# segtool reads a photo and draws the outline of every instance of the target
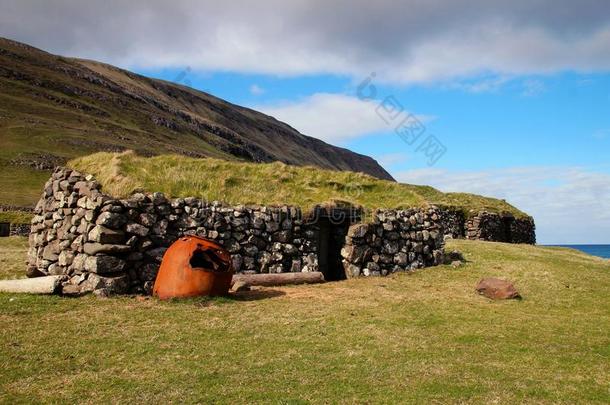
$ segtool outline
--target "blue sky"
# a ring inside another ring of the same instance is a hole
[[[59,54],[103,61],[154,77],[183,83],[238,104],[254,108],[281,119],[304,133],[376,158],[398,181],[432,185],[444,191],[472,192],[505,199],[535,217],[539,243],[610,243],[610,31],[610,2],[605,0],[553,1],[438,0],[434,2],[381,0],[374,2],[361,0],[257,1],[236,0],[229,2],[178,0],[172,1],[92,2],[84,5],[76,0],[1,2],[0,34]],[[397,121],[386,122],[378,113],[384,111],[391,99],[403,109],[425,126],[424,136],[410,146],[392,131]],[[417,145],[432,134],[446,151],[432,166]],[[374,71],[375,100],[358,97],[358,87]]]

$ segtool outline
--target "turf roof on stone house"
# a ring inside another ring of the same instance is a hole
[[[307,212],[321,204],[358,206],[365,210],[413,208],[434,205],[462,210],[467,217],[482,211],[508,214],[520,219],[528,216],[505,201],[466,193],[443,193],[429,186],[412,185],[377,179],[361,173],[325,170],[308,166],[291,166],[279,162],[269,163],[247,163],[208,158],[191,158],[175,155],[165,155],[150,157],[143,157],[129,151],[121,153],[97,153],[69,161],[68,166],[81,172],[93,175],[102,186],[105,193],[118,198],[124,198],[137,191],[162,192],[169,197],[195,197],[210,201],[221,201],[228,204],[259,205],[273,206],[282,205],[296,206]]]

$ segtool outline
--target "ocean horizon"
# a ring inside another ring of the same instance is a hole
[[[563,244],[559,245],[544,245],[546,246],[563,247],[572,248],[594,256],[597,256],[603,258],[610,259],[610,244]]]

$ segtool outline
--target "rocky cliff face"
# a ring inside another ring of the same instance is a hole
[[[39,147],[44,145],[45,161],[53,160],[57,164],[70,157],[95,151],[112,151],[133,149],[146,155],[171,152],[191,156],[209,156],[240,159],[257,162],[281,161],[293,165],[311,165],[329,169],[363,172],[385,180],[393,178],[373,159],[304,135],[287,125],[259,112],[232,104],[208,94],[184,86],[145,77],[101,63],[56,56],[23,44],[0,38],[0,130],[6,131],[11,137],[45,135],[45,145],[22,142],[6,163],[37,168],[40,162],[35,159],[41,152]]]

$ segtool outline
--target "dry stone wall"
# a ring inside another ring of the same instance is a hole
[[[511,234],[509,240],[510,244],[511,243],[536,244],[535,223],[533,217],[529,217],[525,218],[521,218],[517,219],[510,223],[510,232]]]
[[[535,227],[534,219],[530,217],[516,218],[512,215],[507,213],[500,214],[483,211],[477,213],[471,212],[469,217],[466,217],[462,211],[455,209],[445,208],[440,210],[441,225],[444,233],[447,237],[514,243],[536,244]]]
[[[441,209],[439,213],[441,224],[443,229],[444,235],[457,239],[465,237],[465,227],[466,219],[464,214],[462,211],[453,209]]]
[[[292,207],[229,207],[216,202],[210,203],[194,198],[168,200],[162,193],[136,194],[127,199],[114,199],[102,193],[100,185],[93,178],[62,167],[53,173],[35,210],[30,237],[28,276],[65,275],[69,284],[81,286],[84,293],[100,289],[115,293],[150,293],[163,255],[172,242],[184,234],[196,234],[219,242],[231,253],[235,270],[241,272],[318,271],[317,248],[318,229],[315,224],[305,224],[299,209]]]
[[[330,281],[350,277],[384,275],[442,263],[444,227],[450,217],[450,233],[461,233],[461,219],[435,207],[405,210],[379,210],[372,213],[372,219],[360,224],[360,212],[330,211],[319,206],[306,218],[298,208],[289,206],[271,207],[228,206],[218,202],[208,202],[195,198],[168,199],[161,193],[137,193],[125,199],[115,199],[103,193],[100,185],[93,177],[65,168],[57,168],[46,184],[42,195],[35,209],[29,237],[28,276],[64,275],[63,291],[67,294],[96,293],[150,293],[162,258],[168,247],[182,235],[195,234],[218,242],[230,252],[235,272],[266,273],[322,271]],[[468,237],[493,239],[500,237],[497,218],[483,213],[463,225]],[[503,225],[509,224],[511,239],[531,243],[533,223],[499,220]]]
[[[28,236],[30,232],[30,224],[28,223],[25,224],[21,223],[3,223],[3,226],[9,229],[4,233],[4,229],[0,232],[0,236]],[[8,205],[4,205],[0,204],[0,212],[11,212],[18,211],[28,213],[32,213],[33,209],[29,207],[16,206]]]
[[[380,210],[373,213],[373,219],[372,223],[355,224],[349,228],[345,245],[341,252],[347,277],[386,275],[393,272],[404,271],[441,264],[443,259],[443,233],[440,223],[440,213],[435,207],[427,209],[397,210]]]
[[[481,212],[466,221],[465,226],[465,233],[466,238],[471,239],[515,243],[536,244],[535,229],[535,225],[533,219],[529,217],[525,218],[516,218],[511,215],[506,214],[502,215],[486,212]]]
[[[23,224],[11,223],[10,226],[10,236],[27,236],[30,234],[31,230],[31,225],[29,224]]]

